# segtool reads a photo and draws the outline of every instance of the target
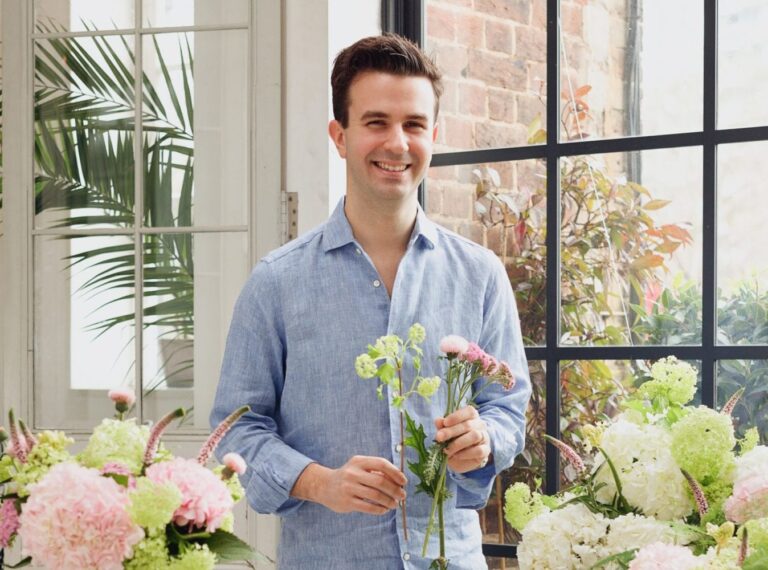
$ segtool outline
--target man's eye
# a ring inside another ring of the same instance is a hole
[[[380,126],[384,124],[384,121],[380,120],[372,120],[367,123],[368,126]]]
[[[424,129],[426,128],[424,124],[417,122],[413,122],[409,123],[406,123],[406,127],[412,129]]]

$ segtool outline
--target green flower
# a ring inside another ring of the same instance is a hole
[[[236,473],[233,473],[232,476],[227,479],[223,480],[229,491],[234,503],[239,502],[245,496],[245,492]],[[213,471],[220,478],[222,478],[222,473],[225,467],[224,465],[220,465],[213,469]]]
[[[750,427],[745,433],[743,439],[740,440],[739,445],[739,455],[743,455],[753,449],[758,445],[759,441],[759,433],[757,427]]]
[[[706,486],[712,483],[722,474],[733,468],[734,458],[732,451],[735,444],[735,437],[731,418],[707,407],[692,408],[686,416],[672,426],[672,454],[678,465],[702,484]]]
[[[438,375],[433,377],[426,377],[421,379],[417,387],[417,392],[426,399],[428,399],[437,392],[441,383],[441,379]]]
[[[748,520],[744,525],[748,532],[749,547],[753,549],[768,549],[768,518]]]
[[[143,477],[137,480],[136,488],[129,492],[130,503],[127,509],[132,521],[142,527],[150,529],[164,528],[171,520],[173,514],[182,502],[182,495],[178,488],[172,483],[156,483]]]
[[[725,523],[726,519],[723,508],[725,501],[731,496],[733,489],[733,484],[721,478],[708,485],[703,486],[703,491],[707,499],[709,505],[709,509],[707,513],[701,520],[701,524],[712,523],[718,525]]]
[[[381,356],[393,358],[394,359],[399,356],[401,339],[396,335],[386,335],[378,338],[375,343],[374,348]]]
[[[17,471],[13,476],[13,480],[17,485],[17,491],[20,497],[28,496],[27,486],[37,482],[55,465],[70,460],[71,456],[66,449],[75,441],[62,432],[45,431],[37,435],[38,442],[28,455],[27,461],[23,464],[16,462]]]
[[[8,455],[3,455],[0,459],[0,481],[5,481],[11,478],[12,475],[15,471],[13,458]]]
[[[135,418],[124,421],[112,419],[104,419],[100,425],[95,428],[86,447],[79,457],[80,462],[85,466],[100,469],[106,464],[112,462],[119,463],[127,467],[132,473],[137,474],[141,472],[143,464],[143,457],[150,431],[148,426],[137,425]]]
[[[518,531],[522,532],[529,522],[541,514],[550,511],[550,508],[544,505],[541,494],[537,493],[532,494],[528,486],[523,483],[518,482],[509,487],[505,492],[504,517],[509,524]]]
[[[170,570],[212,570],[216,564],[217,558],[215,554],[209,550],[208,546],[192,543],[177,557],[172,558],[168,568]]]
[[[158,530],[156,531],[150,531],[145,538],[133,547],[133,557],[124,563],[124,570],[160,570],[169,568],[169,561],[167,544],[165,531]]]
[[[231,512],[227,512],[224,516],[221,521],[220,530],[231,533],[234,533],[234,514]]]
[[[361,354],[356,358],[355,365],[355,369],[358,376],[364,379],[368,379],[374,377],[378,368],[375,361],[367,354]]]
[[[652,379],[639,387],[638,391],[641,396],[649,400],[664,399],[670,404],[683,406],[692,400],[696,392],[697,376],[695,369],[690,365],[684,362],[680,362],[674,357],[667,357],[656,362],[651,368]]]
[[[413,344],[420,344],[425,341],[426,336],[426,332],[424,327],[420,323],[415,323],[410,327],[408,335],[409,341]]]

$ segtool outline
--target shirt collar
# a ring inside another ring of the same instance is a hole
[[[323,232],[323,247],[325,252],[341,247],[350,243],[356,243],[352,230],[344,211],[344,197],[342,197],[325,225]],[[422,207],[418,204],[417,219],[409,243],[409,248],[420,236],[427,248],[434,249],[437,243],[437,229],[435,223],[428,219]]]

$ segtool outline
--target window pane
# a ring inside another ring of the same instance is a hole
[[[428,215],[438,223],[494,251],[504,263],[514,291],[520,316],[525,345],[540,345],[544,343],[546,315],[546,249],[545,245],[546,223],[546,169],[544,161],[528,160],[515,162],[431,168],[428,175],[425,200]]]
[[[701,302],[701,150],[696,147],[591,156],[577,156],[562,159],[560,169],[562,210],[561,233],[561,344],[600,345],[658,344],[663,345],[696,344],[700,342]]]
[[[122,29],[135,27],[135,0],[114,0],[107,2],[100,0],[69,0],[65,2],[58,0],[34,0],[36,27],[38,32],[99,30]]]
[[[191,226],[211,226],[245,224],[247,220],[248,150],[247,62],[248,46],[247,31],[174,33],[145,36],[144,41],[144,71],[147,78],[144,88],[143,111],[145,141],[145,224],[154,227]]]
[[[768,94],[768,69],[765,64],[768,59],[768,46],[765,41],[765,31],[768,27],[768,5],[762,0],[742,0],[738,2],[718,2],[718,108],[717,119],[719,128],[751,127],[768,124],[768,109],[765,104]]]
[[[144,239],[144,289],[143,294],[144,320],[144,405],[146,418],[158,418],[172,409],[182,406],[193,411],[183,422],[183,428],[208,429],[208,417],[215,393],[230,317],[238,294],[248,275],[249,265],[247,233],[174,234],[147,235]]]
[[[91,38],[60,38],[35,42],[35,218],[36,228],[65,227],[93,227],[123,228],[132,226],[134,207],[134,94],[133,41],[132,37],[108,36]]]
[[[142,11],[144,26],[153,27],[216,25],[248,24],[249,16],[249,0],[218,0],[214,2],[207,0],[142,0],[143,4]]]
[[[731,414],[734,419],[737,438],[742,438],[748,428],[757,427],[762,446],[768,444],[768,360],[724,360],[717,363],[718,408],[721,408],[741,387],[745,390]]]
[[[652,361],[609,360],[576,360],[562,362],[560,371],[561,389],[561,420],[560,425],[563,441],[575,448],[583,457],[586,453],[581,443],[582,439],[581,427],[590,424],[595,425],[608,418],[614,418],[622,411],[621,404],[642,384],[650,378],[650,368]],[[561,484],[565,486],[574,480],[576,474],[566,461],[561,461],[562,477]],[[699,361],[687,361],[698,371],[698,384],[701,385],[700,365]],[[699,405],[701,401],[700,388],[690,405]]]
[[[133,241],[123,236],[97,236],[68,239],[60,237],[39,236],[34,239],[35,289],[34,293],[35,367],[35,419],[37,427],[76,428],[89,429],[102,418],[113,416],[113,404],[107,398],[106,391],[116,387],[131,387],[135,385],[134,366],[134,309]]]
[[[521,535],[511,527],[503,518],[503,499],[505,490],[514,483],[523,482],[534,490],[538,479],[543,490],[545,483],[545,442],[543,438],[546,428],[546,369],[544,361],[530,361],[529,368],[533,391],[530,404],[526,413],[527,420],[526,431],[526,447],[523,453],[516,458],[513,467],[499,474],[496,479],[487,506],[479,512],[484,543],[518,544]],[[502,560],[488,558],[489,566],[493,560],[494,568],[501,568]]]
[[[460,3],[448,0],[429,0],[426,4],[426,51],[433,55],[444,76],[444,92],[441,101],[437,151],[525,145],[531,143],[531,137],[538,129],[528,129],[537,118],[545,116],[546,109],[542,88],[546,72],[546,0],[519,0],[511,3],[488,0]]]
[[[763,248],[754,245],[764,243],[768,236],[764,215],[768,208],[768,198],[760,190],[768,176],[768,165],[765,160],[768,149],[768,142],[761,142],[724,145],[718,146],[717,235],[718,320],[717,340],[718,344],[768,344],[768,324],[765,319],[768,312],[768,299],[766,273],[768,269],[768,252]]]
[[[561,113],[560,140],[572,140],[693,131],[702,129],[703,27],[703,3],[698,0],[680,0],[676,2],[608,0],[602,2],[561,2]]]

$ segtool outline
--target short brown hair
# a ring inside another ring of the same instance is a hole
[[[383,72],[395,75],[424,77],[430,80],[435,97],[435,119],[439,109],[439,100],[443,90],[441,79],[442,75],[433,61],[423,53],[417,45],[407,39],[395,34],[388,33],[383,35],[364,38],[344,49],[336,56],[331,77],[333,112],[335,119],[346,129],[348,122],[349,88],[359,74],[369,71]]]

